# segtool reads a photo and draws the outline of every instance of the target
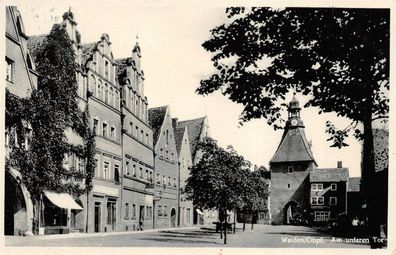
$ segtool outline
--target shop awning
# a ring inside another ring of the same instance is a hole
[[[83,210],[83,208],[75,202],[75,201],[69,194],[65,193],[57,193],[48,191],[44,191],[45,196],[55,205],[61,208],[70,209]]]
[[[196,212],[201,215],[205,215],[204,214],[200,209],[196,209]]]

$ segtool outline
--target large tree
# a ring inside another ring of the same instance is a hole
[[[90,189],[94,166],[94,152],[95,144],[93,135],[89,128],[88,122],[89,116],[88,110],[81,111],[78,104],[75,56],[70,39],[65,29],[59,25],[55,25],[42,45],[40,45],[36,59],[36,69],[39,74],[38,88],[32,91],[31,97],[25,98],[16,98],[7,91],[6,106],[6,126],[16,130],[17,137],[24,137],[26,124],[31,128],[31,134],[29,138],[29,146],[22,146],[21,142],[26,139],[19,139],[18,143],[12,142],[10,160],[7,164],[8,167],[14,167],[20,170],[23,182],[30,193],[34,207],[34,230],[37,234],[40,208],[43,192],[47,190],[70,193],[77,196]],[[66,154],[74,154],[86,161],[84,173],[72,167],[65,170],[64,163]],[[83,144],[77,145],[69,144],[65,132],[68,128],[83,138]]]
[[[388,118],[389,64],[389,9],[290,8],[282,9],[260,8],[226,8],[228,21],[210,31],[212,35],[202,46],[213,54],[212,62],[216,70],[209,78],[202,80],[197,92],[203,95],[219,90],[231,100],[244,106],[241,116],[241,122],[263,117],[276,129],[283,127],[282,111],[286,108],[284,98],[292,90],[308,95],[309,99],[305,107],[316,106],[323,112],[335,112],[338,116],[350,119],[351,125],[339,131],[328,121],[327,131],[334,146],[341,147],[347,145],[344,139],[348,135],[348,131],[354,130],[357,139],[363,139],[362,184],[368,207],[371,237],[379,237],[379,225],[376,213],[375,194],[373,185],[375,164],[374,165],[372,121],[376,119]],[[359,130],[359,123],[364,130]]]
[[[219,211],[220,221],[226,221],[227,211],[235,211],[243,202],[243,193],[245,190],[250,164],[230,146],[226,149],[221,148],[216,141],[207,137],[204,141],[198,144],[198,149],[202,151],[202,157],[200,161],[191,168],[190,174],[185,188],[187,199],[192,200],[195,206],[204,209],[215,209]],[[224,243],[226,243],[226,230],[225,232]]]

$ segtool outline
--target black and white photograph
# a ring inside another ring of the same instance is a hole
[[[2,190],[3,252],[9,254],[40,254],[40,250],[51,248],[52,254],[61,248],[127,248],[139,253],[172,253],[168,248],[179,248],[176,253],[196,252],[205,247],[209,254],[235,253],[231,248],[254,248],[259,254],[283,248],[297,248],[309,253],[336,248],[344,253],[381,251],[390,254],[394,248],[392,225],[392,175],[389,171],[390,144],[389,131],[392,122],[390,108],[392,1],[387,1],[362,5],[342,2],[306,3],[299,5],[285,1],[282,6],[272,2],[228,2],[152,0],[126,1],[86,1],[22,0],[3,2],[2,9],[5,38],[3,45],[5,81],[2,97],[2,128],[4,132]]]

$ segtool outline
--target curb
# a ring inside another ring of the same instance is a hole
[[[112,236],[115,235],[133,235],[140,234],[157,232],[171,230],[178,230],[199,229],[206,226],[195,226],[191,227],[183,227],[155,229],[150,229],[142,231],[122,231],[110,232],[88,233],[77,233],[61,234],[45,235],[37,236],[39,235],[25,236],[19,236],[19,238],[37,239],[44,240],[68,239],[79,238],[100,237]],[[18,236],[9,236],[9,238],[18,238]]]

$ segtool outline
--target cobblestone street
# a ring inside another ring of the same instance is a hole
[[[239,247],[262,248],[292,247],[311,248],[369,248],[369,245],[355,243],[347,243],[347,239],[339,239],[335,243],[331,236],[326,236],[308,227],[296,226],[281,226],[255,225],[253,230],[250,229],[250,225],[246,225],[246,230],[242,231],[242,225],[240,223],[235,234],[227,234],[227,245],[224,245],[219,233],[215,233],[214,229],[208,228],[172,229],[154,231],[150,231],[123,233],[77,234],[50,236],[16,237],[6,237],[5,242],[6,246],[35,246],[39,247],[54,246],[83,247]]]

